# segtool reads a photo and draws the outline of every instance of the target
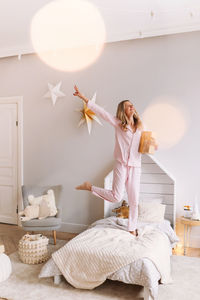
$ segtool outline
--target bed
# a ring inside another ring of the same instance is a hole
[[[58,284],[61,279],[61,275],[64,275],[65,279],[74,286],[78,288],[86,288],[91,289],[103,283],[106,279],[121,281],[128,284],[135,284],[144,286],[144,300],[153,300],[157,299],[158,289],[159,284],[166,284],[170,283],[170,258],[172,251],[179,239],[175,232],[175,183],[174,179],[170,177],[168,173],[150,157],[144,157],[142,166],[143,176],[141,182],[141,190],[140,201],[145,198],[148,202],[154,197],[161,197],[166,206],[165,215],[162,222],[145,222],[138,219],[138,229],[139,237],[132,237],[127,231],[128,220],[124,219],[118,218],[112,214],[112,209],[117,205],[112,203],[104,203],[104,218],[93,223],[83,232],[69,242],[63,247],[52,255],[52,257],[43,267],[40,273],[39,278],[54,276],[54,282]],[[88,265],[95,266],[96,270],[101,268],[101,272],[106,274],[97,278],[96,282],[90,282],[91,278],[94,278],[94,270],[87,270],[88,274],[83,274],[83,270],[87,269]],[[112,184],[112,171],[105,177],[104,184],[105,188],[111,188]],[[120,247],[124,245],[119,253],[115,253],[115,249]],[[133,256],[133,251],[128,253],[127,250],[132,248],[136,250]],[[113,259],[118,255],[121,264],[118,265],[119,261]],[[109,269],[112,258],[114,267]],[[102,257],[106,257],[104,264],[102,262]],[[120,237],[117,245],[116,243],[117,237]],[[104,252],[108,248],[110,252]],[[92,260],[93,264],[89,264],[90,260]],[[66,271],[69,267],[70,272]],[[74,270],[78,269],[77,274]],[[84,278],[88,276],[87,281]],[[159,181],[156,184],[155,180]],[[127,254],[124,257],[123,253]],[[147,184],[148,188],[144,186]],[[126,193],[124,197],[126,200]]]

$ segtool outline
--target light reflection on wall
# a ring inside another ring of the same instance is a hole
[[[160,102],[153,103],[147,107],[142,115],[142,120],[145,125],[146,129],[154,132],[159,146],[159,149],[163,149],[170,148],[179,143],[179,142],[183,137],[187,129],[189,121],[188,115],[187,115],[182,105],[178,106],[170,103],[171,101],[165,97],[166,98],[160,98]]]
[[[34,49],[41,59],[45,63],[53,68],[63,71],[75,71],[83,69],[93,63],[99,56],[102,52],[106,36],[105,26],[102,18],[96,7],[87,1],[75,0],[59,0],[57,1],[53,1],[46,5],[38,11],[32,19],[31,28],[31,38]]]

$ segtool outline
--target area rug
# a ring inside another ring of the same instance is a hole
[[[54,285],[52,278],[45,278],[39,279],[38,276],[43,264],[33,265],[24,264],[19,260],[18,253],[16,252],[10,255],[13,270],[11,276],[7,281],[0,283],[0,298],[6,298],[10,300],[56,300],[54,299],[63,300],[70,299],[77,300],[129,300],[143,300],[143,292],[144,288],[142,286],[120,283],[122,282],[108,280],[103,284],[93,290],[84,290],[76,289],[69,284],[63,279],[59,285]],[[171,262],[173,283],[168,285],[159,285],[158,296],[158,300],[200,300],[200,286],[199,282],[200,274],[200,258],[195,257],[179,256],[172,255]],[[58,241],[57,246],[50,245],[50,252],[55,251],[66,243],[66,241]]]

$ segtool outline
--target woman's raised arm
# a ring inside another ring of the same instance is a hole
[[[103,108],[95,103],[88,99],[80,93],[76,85],[74,86],[75,90],[75,93],[72,94],[75,96],[77,96],[83,100],[87,105],[89,109],[90,109],[99,116],[103,119],[111,124],[111,125],[116,126],[118,125],[118,121],[117,118],[112,115]]]
[[[89,100],[90,99],[88,99],[80,93],[76,85],[74,86],[75,92],[73,94],[74,96],[78,96],[80,98],[87,104]]]

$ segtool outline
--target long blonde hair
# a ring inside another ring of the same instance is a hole
[[[118,104],[116,116],[122,123],[120,125],[122,130],[127,131],[128,120],[126,115],[124,105],[125,107],[125,102],[129,101],[130,102],[129,100],[123,100]],[[137,131],[137,127],[138,128],[141,130],[143,130],[143,127],[142,122],[139,116],[139,115],[135,109],[135,111],[133,117],[134,123]]]

